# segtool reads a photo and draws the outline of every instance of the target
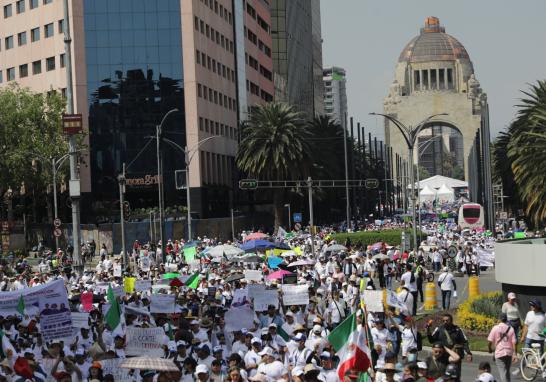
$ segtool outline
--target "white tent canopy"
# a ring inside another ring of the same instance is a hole
[[[434,200],[436,196],[436,192],[427,186],[426,186],[420,191],[419,195],[422,202],[428,201],[432,201]]]
[[[437,196],[440,203],[446,203],[453,202],[454,200],[454,191],[445,184],[442,184],[438,191],[437,192]]]
[[[441,186],[445,184],[449,189],[458,188],[467,188],[469,184],[465,181],[460,180],[439,175],[436,175],[429,178],[422,180],[418,183],[414,183],[416,188],[422,189],[426,186],[433,190],[438,190]],[[411,188],[411,183],[408,187],[408,189]]]

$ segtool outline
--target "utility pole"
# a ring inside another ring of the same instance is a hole
[[[350,207],[349,190],[348,161],[347,138],[347,113],[345,113],[345,126],[343,126],[344,153],[345,178],[346,184],[346,214],[347,228],[348,232],[350,228]]]
[[[69,136],[69,151],[70,171],[69,192],[71,200],[72,217],[73,233],[72,231],[73,241],[73,264],[76,271],[80,276],[83,272],[83,263],[81,257],[80,206],[80,184],[79,175],[77,169],[77,162],[76,137],[74,133]],[[66,89],[67,111],[69,115],[74,113],[72,69],[71,39],[69,13],[69,4],[68,0],[64,0],[64,35],[66,66],[66,72],[67,84]]]
[[[313,183],[311,177],[308,177],[307,183],[308,189],[309,214],[310,219],[310,223],[311,244],[312,254],[314,257],[315,253],[314,232],[314,227],[313,206],[312,187]]]
[[[120,206],[120,227],[121,231],[122,253],[121,251],[124,267],[124,271],[128,265],[128,256],[126,248],[125,235],[125,210],[124,212],[125,204],[124,198],[126,181],[125,172],[125,163],[123,163],[122,168],[122,174],[118,175]]]
[[[165,245],[164,218],[163,181],[163,159],[161,147],[162,123],[156,126],[156,146],[157,162],[158,184],[158,193],[159,215],[160,236],[161,246],[162,261],[164,264],[166,260]]]

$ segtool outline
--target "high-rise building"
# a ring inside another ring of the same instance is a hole
[[[156,128],[169,110],[179,109],[165,120],[163,137],[168,139],[162,148],[164,154],[163,177],[167,205],[185,205],[185,193],[175,189],[174,172],[185,168],[184,154],[174,146],[187,147],[191,157],[189,178],[192,211],[203,217],[228,214],[234,178],[234,161],[236,153],[240,111],[258,102],[270,101],[274,95],[270,10],[266,0],[70,0],[69,14],[71,27],[75,112],[83,114],[88,150],[80,171],[84,220],[94,220],[102,215],[107,218],[118,208],[118,190],[117,177],[125,163],[127,167],[127,199],[133,209],[157,206],[157,165],[155,140]],[[13,81],[37,91],[59,90],[65,92],[66,84],[64,35],[64,9],[62,0],[4,0],[0,26],[0,86],[5,86]]]
[[[343,126],[347,126],[346,122],[348,108],[347,107],[346,84],[346,71],[342,68],[333,66],[323,69],[324,93],[324,106],[326,115]]]
[[[322,75],[322,43],[320,17],[320,0],[272,0],[271,4],[273,47],[273,56],[275,91],[275,99],[293,105],[309,117],[324,113],[324,103]]]

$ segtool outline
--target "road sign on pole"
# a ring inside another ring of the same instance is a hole
[[[302,221],[302,213],[293,213],[293,222],[296,223],[301,223]]]
[[[62,119],[63,130],[65,134],[70,135],[77,134],[81,132],[83,127],[83,123],[82,114],[63,114]]]
[[[255,190],[257,187],[258,189],[258,181],[254,179],[244,179],[239,181],[239,188],[242,190]]]
[[[62,224],[61,220],[59,218],[55,218],[57,219],[54,219],[53,223],[54,227],[59,228]]]
[[[371,189],[378,188],[379,184],[379,180],[377,179],[371,178],[365,180],[365,187],[369,189]]]
[[[60,237],[62,234],[62,230],[59,228],[55,228],[53,233],[55,237]]]

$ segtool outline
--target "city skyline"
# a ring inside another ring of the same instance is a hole
[[[347,94],[349,115],[363,123],[366,129],[379,137],[383,137],[383,122],[380,118],[369,116],[369,112],[380,112],[383,108],[383,102],[393,78],[392,74],[399,55],[409,40],[415,37],[427,16],[439,17],[447,32],[456,38],[466,47],[473,62],[483,88],[487,89],[490,111],[492,140],[509,125],[518,110],[513,106],[518,104],[529,84],[545,77],[541,66],[546,58],[546,53],[537,48],[546,29],[539,18],[546,10],[546,3],[535,0],[528,0],[523,8],[520,4],[504,2],[502,7],[492,8],[493,2],[489,0],[477,3],[466,0],[454,3],[425,0],[418,3],[398,0],[388,2],[347,0],[344,4],[343,12],[339,12],[339,4],[329,1],[322,1],[323,55],[324,66],[337,65],[345,68],[347,72]]]

